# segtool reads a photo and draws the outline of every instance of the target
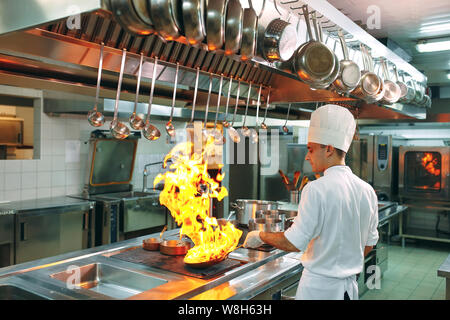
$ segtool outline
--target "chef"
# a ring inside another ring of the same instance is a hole
[[[275,233],[255,231],[249,232],[243,247],[254,248],[266,243],[282,250],[303,253],[301,261],[304,268],[296,294],[296,299],[321,300],[358,300],[358,291],[356,276],[362,271],[364,258],[378,241],[378,203],[376,195],[372,187],[352,173],[351,169],[345,165],[345,157],[354,136],[356,124],[353,116],[346,108],[330,104],[316,109],[312,114],[308,133],[307,154],[305,159],[309,161],[315,173],[323,173],[322,177],[307,184],[303,189],[297,215],[288,231]]]

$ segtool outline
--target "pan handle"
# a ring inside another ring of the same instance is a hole
[[[235,209],[239,209],[242,210],[242,207],[241,207],[235,203],[233,202],[229,204],[231,205],[230,206]]]
[[[266,0],[263,0],[263,2],[261,10],[259,14],[258,15],[258,19],[262,19],[261,18],[264,12],[266,3]],[[252,8],[255,12],[256,14],[256,11],[253,5],[253,4],[252,0],[248,0],[250,8]],[[274,2],[276,8],[276,0]],[[261,0],[257,0],[255,1],[259,1]],[[278,9],[277,10],[278,12]]]

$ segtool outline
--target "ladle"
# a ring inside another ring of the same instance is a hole
[[[262,88],[262,84],[260,84],[258,95],[257,104],[256,121],[256,125],[254,129],[252,130],[251,131],[251,136],[250,136],[252,144],[253,143],[258,143],[259,138],[258,135],[258,124],[259,116],[260,100]]]
[[[289,116],[291,106],[291,102],[288,107],[288,110],[286,120],[284,126],[282,128],[285,133],[288,133],[289,131],[288,126],[287,128],[287,123]]]
[[[130,133],[130,129],[123,123],[118,120],[118,108],[120,99],[121,87],[122,83],[127,50],[124,47],[123,52],[121,66],[117,91],[116,96],[114,115],[113,121],[111,122],[110,127],[111,134],[118,139],[124,139],[128,137]]]
[[[251,132],[247,126],[246,125],[246,121],[248,109],[250,98],[252,84],[250,81],[248,92],[247,98],[246,107],[244,118],[243,125],[241,129],[242,133],[245,137],[249,137],[251,133]]]
[[[93,109],[94,110],[89,111],[87,117],[88,117],[88,121],[91,125],[95,127],[99,127],[103,125],[105,121],[105,118],[103,114],[97,110],[98,102],[99,99],[100,85],[102,73],[103,57],[104,45],[103,41],[101,44],[100,55],[98,71],[98,75],[96,91],[96,96],[95,105]]]
[[[208,139],[209,135],[207,131],[207,123],[209,108],[210,101],[212,89],[212,74],[210,74],[209,81],[209,85],[207,101],[206,106],[205,112],[205,116],[203,132],[203,136],[205,139],[206,140]]]
[[[240,141],[240,136],[237,130],[233,127],[234,125],[236,115],[239,102],[240,88],[240,79],[238,82],[237,95],[236,99],[235,108],[234,112],[231,126],[228,129],[228,133],[230,137],[234,143],[239,143]]]
[[[153,99],[154,90],[155,86],[156,78],[156,74],[158,61],[158,57],[155,57],[153,67],[153,71],[151,87],[150,95],[147,114],[145,123],[145,127],[143,128],[142,132],[145,138],[151,141],[157,140],[161,135],[159,129],[154,126],[150,123],[150,117]]]
[[[226,104],[226,108],[224,120],[223,119],[222,123],[225,128],[227,128],[231,125],[230,124],[227,120],[229,105],[230,96],[231,92],[232,84],[232,77],[230,77],[230,81],[228,89],[227,99]]]
[[[176,67],[175,79],[174,83],[174,87],[172,103],[170,118],[166,125],[166,130],[169,136],[174,137],[175,135],[175,129],[172,123],[174,109],[175,105],[176,97],[177,86],[178,78],[179,66],[179,62],[177,62]]]
[[[134,108],[134,110],[132,114],[129,119],[130,126],[134,129],[136,130],[140,130],[144,128],[145,124],[142,118],[136,114],[137,107],[139,95],[140,86],[142,74],[143,60],[144,56],[141,52],[140,57],[139,70],[138,75],[136,93]]]
[[[271,87],[269,87],[268,95],[267,97],[266,106],[263,122],[261,123],[261,127],[263,130],[267,130],[267,125],[265,123],[266,118],[267,114],[267,111],[269,107],[270,97],[270,93]]]
[[[214,137],[214,143],[218,145],[221,145],[225,143],[225,138],[224,138],[222,133],[217,128],[218,113],[220,105],[222,93],[223,78],[223,74],[221,74],[217,102],[216,113],[215,117],[214,128],[212,134]]]
[[[191,116],[190,121],[186,126],[187,129],[191,128],[195,128],[193,124],[195,111],[196,103],[198,92],[198,85],[199,81],[200,69],[201,68],[197,67],[196,78],[195,82],[194,95],[193,99]]]

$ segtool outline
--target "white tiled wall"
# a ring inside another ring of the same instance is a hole
[[[42,112],[41,117],[41,158],[37,160],[0,160],[0,201],[13,201],[78,194],[82,192],[87,168],[87,162],[89,147],[87,143],[91,131],[96,130],[89,125],[85,117],[72,116],[68,117],[50,117]],[[133,178],[134,189],[141,191],[144,165],[150,162],[162,161],[163,157],[175,145],[166,143],[165,121],[153,121],[151,122],[161,130],[161,139],[151,142],[143,138],[139,139]],[[68,142],[79,141],[80,145],[79,159],[66,159],[66,143]],[[159,167],[148,168],[151,173],[148,179],[148,186],[150,189],[159,170]],[[177,129],[184,127],[184,123],[173,123]],[[108,121],[101,129],[109,128]]]

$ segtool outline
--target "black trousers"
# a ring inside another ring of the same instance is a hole
[[[345,292],[344,295],[344,300],[351,300],[347,292]]]

